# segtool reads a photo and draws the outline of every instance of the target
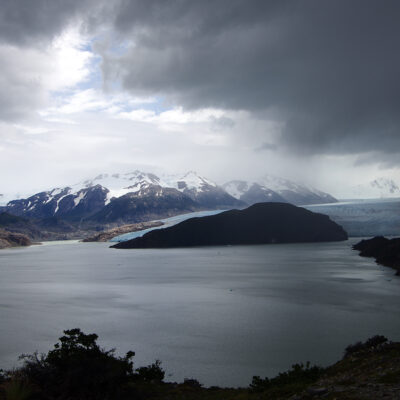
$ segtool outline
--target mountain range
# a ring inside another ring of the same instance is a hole
[[[285,202],[298,205],[305,204],[316,204],[337,202],[335,198],[324,192],[277,177],[265,176],[260,182],[232,181],[220,186],[192,171],[181,175],[157,175],[137,170],[131,173],[117,174],[102,174],[92,179],[63,188],[56,188],[35,194],[26,198],[11,200],[1,210],[13,215],[35,219],[52,218],[56,217],[71,222],[89,225],[115,225],[125,223],[133,223],[201,210],[242,208],[260,202]]]

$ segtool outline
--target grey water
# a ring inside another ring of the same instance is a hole
[[[0,251],[0,369],[18,365],[17,358],[21,353],[46,352],[51,348],[64,329],[79,327],[88,333],[94,332],[99,335],[101,345],[106,348],[116,347],[118,355],[134,349],[136,366],[146,365],[157,359],[161,359],[169,381],[181,381],[185,378],[195,378],[205,385],[248,386],[253,375],[272,377],[297,362],[310,362],[326,365],[340,359],[346,345],[380,333],[394,340],[400,340],[400,280],[390,269],[377,266],[373,260],[360,257],[350,248],[354,239],[346,242],[151,250],[111,250],[108,243],[57,243]]]

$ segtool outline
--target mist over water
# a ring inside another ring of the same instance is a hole
[[[391,269],[379,267],[370,259],[361,258],[351,247],[353,240],[334,243],[269,245],[158,250],[111,250],[108,243],[56,243],[22,249],[2,250],[0,256],[0,369],[15,365],[19,354],[50,350],[64,329],[79,327],[86,332],[97,332],[101,345],[107,348],[116,347],[119,353],[135,350],[135,366],[162,360],[167,380],[179,381],[192,377],[207,385],[244,386],[249,384],[253,375],[272,376],[290,367],[294,362],[308,361],[325,365],[341,358],[345,345],[381,333],[393,340],[400,340],[400,289],[400,281]]]

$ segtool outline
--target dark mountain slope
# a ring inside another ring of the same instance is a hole
[[[244,210],[232,210],[211,216],[199,218],[193,218],[171,227],[152,231],[142,237],[119,243],[111,247],[120,248],[156,248],[225,245],[306,242],[338,241],[347,239],[347,235],[343,228],[324,215],[315,213],[286,203],[258,203]]]
[[[194,211],[198,209],[198,205],[190,198],[176,189],[170,188],[166,188],[156,185],[151,185],[138,192],[130,193],[114,199],[106,206],[87,220],[87,222],[106,223],[133,223],[147,221],[154,219],[164,218],[182,213]]]
[[[288,202],[284,198],[277,193],[254,182],[250,187],[240,198],[241,200],[250,205],[255,204],[261,202]]]

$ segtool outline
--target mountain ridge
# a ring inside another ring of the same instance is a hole
[[[315,190],[312,192],[300,185],[293,182],[281,179],[281,187],[285,183],[286,191],[284,195],[257,183],[248,184],[244,181],[235,181],[249,186],[246,191],[238,196],[236,191],[232,190],[233,184],[218,185],[214,182],[192,171],[183,174],[169,175],[157,175],[152,173],[137,170],[127,173],[101,174],[92,179],[88,179],[70,186],[43,191],[23,199],[10,200],[1,210],[17,216],[38,219],[53,217],[59,217],[72,222],[87,224],[93,223],[110,224],[121,224],[141,222],[175,215],[188,212],[204,210],[242,208],[255,203],[268,201],[283,202],[290,202],[296,204],[309,201],[313,203],[336,201],[332,196]]]

